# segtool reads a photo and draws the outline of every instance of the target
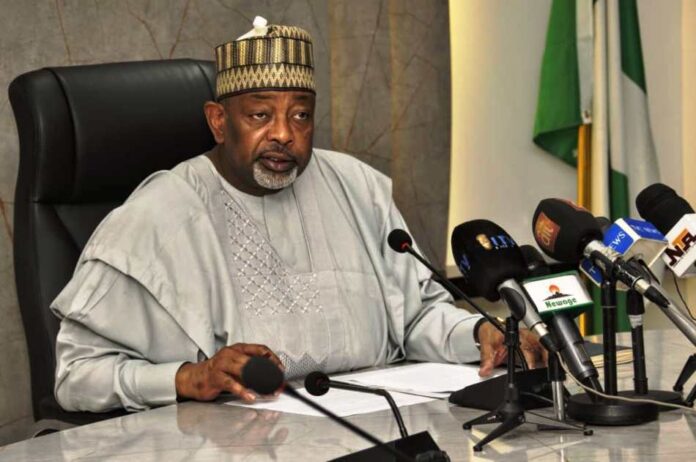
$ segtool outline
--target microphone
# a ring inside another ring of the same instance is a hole
[[[660,183],[656,183],[646,188],[637,195],[636,206],[641,216],[653,224],[664,234],[668,242],[668,246],[663,255],[663,259],[668,267],[679,277],[696,276],[696,253],[694,249],[696,242],[696,214],[690,204],[676,193],[672,188]]]
[[[624,260],[635,261],[641,265],[652,266],[666,248],[667,242],[662,233],[651,223],[645,221],[628,218],[620,218],[603,229],[604,236],[603,241],[604,245],[614,250],[621,255]],[[583,259],[580,268],[597,286],[601,285],[603,278],[600,270],[588,259]],[[627,290],[626,285],[618,284],[616,289]]]
[[[592,300],[580,281],[575,271],[558,274],[551,274],[547,265],[541,254],[534,246],[526,245],[524,251],[525,261],[528,267],[535,267],[537,273],[546,273],[546,275],[525,280],[522,284],[540,314],[542,320],[546,321],[549,329],[555,337],[560,353],[572,374],[584,384],[597,391],[602,391],[598,376],[598,372],[586,350],[584,341],[573,318],[583,312],[585,308],[592,305]]]
[[[496,301],[503,298],[515,318],[523,321],[526,326],[538,336],[543,346],[549,351],[554,352],[558,350],[553,338],[547,328],[515,279],[525,277],[528,272],[522,253],[513,239],[499,226],[489,220],[473,220],[459,225],[454,229],[451,240],[454,257],[464,278],[466,284],[470,286],[473,292],[480,294],[490,301]]]
[[[419,458],[414,458],[393,447],[386,444],[364,430],[339,416],[315,402],[302,395],[284,380],[284,376],[281,370],[267,358],[256,356],[250,358],[242,370],[241,378],[245,386],[261,395],[268,395],[282,388],[283,392],[321,413],[356,434],[402,461],[417,462]],[[450,460],[443,451],[444,458],[439,460]]]
[[[544,199],[538,205],[533,217],[533,232],[536,242],[547,255],[561,262],[578,263],[585,255],[606,274],[634,289],[659,306],[668,307],[671,302],[639,272],[625,262],[618,252],[604,245],[602,232],[595,218],[589,211],[570,202],[559,199]]]
[[[607,231],[607,230],[612,224],[611,220],[609,218],[602,216],[600,216],[595,218],[596,222],[600,229],[603,234]]]
[[[502,333],[504,333],[504,328],[496,318],[492,316],[484,310],[477,304],[465,293],[437,270],[423,257],[416,251],[412,247],[413,243],[412,239],[408,232],[402,229],[393,229],[388,236],[387,242],[391,249],[398,253],[408,253],[414,257],[432,272],[437,278],[439,283],[456,296],[464,300]]]
[[[528,244],[526,244],[519,247],[528,270],[528,277],[538,277],[545,276],[550,274],[550,269],[547,263],[537,248]]]
[[[627,262],[615,251],[601,243],[602,233],[591,213],[569,201],[558,199],[545,199],[540,202],[535,212],[533,222],[533,232],[537,243],[547,255],[560,261],[577,262],[585,255],[606,273],[635,290],[657,305],[695,346],[696,344],[696,325],[672,303],[659,286],[651,283],[644,272],[633,262]]]
[[[318,371],[314,371],[307,375],[305,379],[304,385],[307,392],[314,396],[321,396],[327,393],[331,387],[338,389],[342,389],[352,391],[373,394],[383,396],[389,404],[398,426],[401,436],[405,438],[408,434],[400,412],[390,393],[386,390],[377,388],[373,388],[345,382],[331,380],[325,373]]]

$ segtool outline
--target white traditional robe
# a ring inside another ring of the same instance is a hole
[[[291,379],[318,369],[330,373],[390,363],[404,359],[465,363],[479,358],[472,331],[479,317],[452,306],[450,296],[412,256],[396,253],[387,246],[387,234],[394,228],[407,228],[392,199],[390,179],[363,163],[343,154],[315,149],[307,168],[291,187],[259,198],[245,194],[228,185],[204,154],[166,171],[155,173],[143,182],[122,206],[112,211],[96,229],[80,257],[73,278],[51,306],[62,321],[57,340],[56,399],[67,410],[103,411],[120,407],[135,410],[176,402],[174,375],[183,362],[207,359],[222,347],[240,342],[265,344],[280,356]]]

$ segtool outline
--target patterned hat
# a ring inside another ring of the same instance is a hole
[[[217,72],[216,93],[217,102],[227,97],[246,92],[264,90],[284,90],[295,89],[315,92],[311,36],[306,31],[298,27],[274,25],[268,25],[265,19],[257,16],[254,21],[254,29],[233,41],[215,47]]]

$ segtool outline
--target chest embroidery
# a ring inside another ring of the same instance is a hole
[[[232,258],[232,272],[239,281],[243,302],[243,311],[259,316],[280,314],[304,314],[312,312],[322,312],[323,308],[319,302],[319,293],[316,273],[292,274],[260,230],[244,210],[226,191],[222,190],[226,217],[226,223]]]

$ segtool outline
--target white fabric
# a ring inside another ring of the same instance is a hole
[[[57,341],[56,398],[68,410],[103,411],[120,407],[137,410],[176,401],[174,375],[184,361],[196,362],[212,356],[223,346],[241,342],[266,344],[292,366],[290,374],[301,375],[316,367],[332,373],[409,359],[448,362],[467,362],[479,359],[471,331],[479,316],[451,306],[451,296],[410,256],[393,252],[386,243],[389,230],[407,227],[391,199],[391,180],[350,156],[316,149],[307,169],[290,188],[262,198],[249,197],[227,185],[204,156],[195,157],[170,171],[155,173],[101,223],[82,253],[73,278],[51,306],[62,321]]]

